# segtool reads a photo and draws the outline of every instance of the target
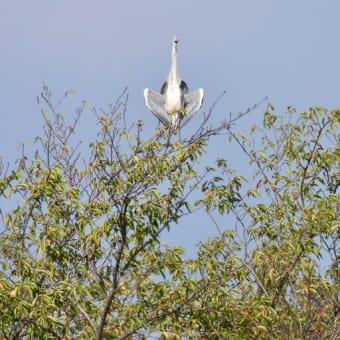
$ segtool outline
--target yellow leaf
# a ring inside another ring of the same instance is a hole
[[[11,297],[15,297],[17,294],[17,287],[15,288],[11,291],[10,290],[9,294]]]
[[[257,328],[261,333],[262,333],[267,331],[266,327],[262,325],[258,325]]]

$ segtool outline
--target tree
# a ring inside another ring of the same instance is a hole
[[[6,339],[30,338],[139,339],[154,337],[167,339],[244,339],[259,338],[318,339],[323,338],[336,339],[339,334],[338,312],[339,266],[338,242],[339,236],[339,137],[338,133],[340,111],[313,108],[299,115],[290,107],[284,116],[275,114],[272,106],[268,105],[261,127],[252,126],[248,138],[237,131],[237,121],[253,110],[231,116],[216,127],[207,127],[210,111],[197,131],[188,139],[180,140],[165,128],[157,128],[154,135],[145,140],[141,137],[142,121],[128,128],[125,122],[126,98],[124,92],[110,112],[95,112],[98,123],[98,136],[90,143],[88,155],[74,138],[86,104],[77,110],[74,120],[70,125],[59,110],[62,101],[54,105],[50,90],[45,86],[42,94],[44,125],[43,135],[35,140],[36,150],[31,156],[24,149],[15,169],[1,163],[0,198],[14,206],[1,210],[2,224],[0,247],[0,322],[1,336]],[[160,234],[198,209],[204,210],[218,231],[218,237],[200,242],[197,258],[185,259],[181,247],[170,247],[160,242]],[[226,160],[220,159],[202,169],[196,166],[207,145],[218,134],[229,136],[229,142],[236,144],[248,159],[253,172],[251,177],[231,168]],[[224,222],[232,218],[234,222],[226,227]]]

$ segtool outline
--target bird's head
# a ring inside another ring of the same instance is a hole
[[[173,44],[177,44],[179,41],[180,40],[176,37],[172,37],[174,38],[172,40]]]

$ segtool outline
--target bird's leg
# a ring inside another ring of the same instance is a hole
[[[186,109],[184,105],[178,113],[178,132],[179,140],[177,141],[181,142],[181,125],[183,124],[181,124],[183,120],[186,116]]]
[[[171,138],[171,128],[170,126],[168,130],[167,133],[168,131],[167,135],[166,148],[167,150],[171,144],[170,142]]]

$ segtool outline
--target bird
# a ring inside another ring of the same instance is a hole
[[[178,70],[177,53],[177,45],[179,41],[178,37],[173,37],[172,42],[172,50],[170,71],[167,78],[161,88],[160,93],[158,93],[149,88],[144,89],[144,98],[146,107],[158,118],[160,122],[174,130],[177,130],[184,126],[195,114],[200,109],[202,105],[204,94],[204,90],[200,88],[189,94],[189,89],[185,81],[182,80]]]

